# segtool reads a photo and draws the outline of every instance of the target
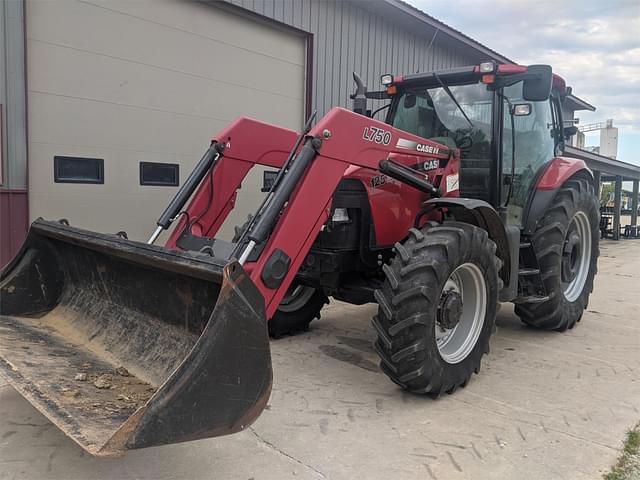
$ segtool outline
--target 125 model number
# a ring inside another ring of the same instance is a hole
[[[385,145],[389,144],[391,140],[391,132],[376,127],[370,126],[365,128],[363,132],[363,139],[372,142]]]
[[[387,179],[386,175],[377,175],[371,178],[371,187],[376,188],[380,187],[386,183],[387,183]]]

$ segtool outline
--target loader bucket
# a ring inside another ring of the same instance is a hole
[[[222,261],[204,254],[176,251],[78,229],[38,219],[31,227],[22,250],[0,273],[0,374],[34,406],[87,451],[98,456],[116,456],[127,450],[236,433],[251,424],[263,410],[270,395],[272,373],[263,297],[239,263]]]

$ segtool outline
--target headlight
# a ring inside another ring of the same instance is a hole
[[[381,76],[381,85],[386,86],[391,85],[393,82],[393,75],[391,74],[385,74]]]
[[[348,212],[346,208],[335,208],[332,218],[332,222],[335,223],[342,223],[349,222],[349,217]]]
[[[516,116],[526,116],[530,115],[531,111],[531,104],[525,103],[521,104],[517,104],[513,106],[513,115]]]

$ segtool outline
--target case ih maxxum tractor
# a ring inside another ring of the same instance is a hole
[[[368,92],[357,76],[353,111],[335,107],[312,127],[311,118],[301,133],[242,117],[220,132],[156,224],[157,228],[147,244],[71,227],[68,222],[34,221],[21,252],[1,271],[0,371],[17,390],[80,445],[95,455],[117,455],[126,450],[234,433],[248,426],[258,417],[269,399],[272,379],[269,338],[305,329],[331,297],[353,304],[378,303],[378,310],[372,321],[382,371],[405,390],[435,396],[465,386],[488,350],[498,302],[514,302],[516,314],[531,327],[561,331],[573,327],[581,318],[593,286],[598,250],[598,207],[592,175],[582,161],[562,157],[564,141],[576,129],[563,127],[561,104],[566,93],[566,84],[547,67],[486,64],[403,76],[383,75],[383,91]],[[257,164],[272,168],[264,202],[230,242],[215,238],[246,175]],[[175,224],[164,247],[153,245],[160,232]],[[381,106],[371,114],[367,107],[368,98]]]

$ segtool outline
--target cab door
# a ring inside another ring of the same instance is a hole
[[[502,204],[507,206],[508,224],[521,226],[523,211],[540,172],[556,155],[559,135],[560,115],[557,99],[553,96],[544,101],[530,102],[523,100],[522,81],[503,89],[502,173]],[[526,108],[515,108],[523,105],[528,105],[529,114],[521,114]]]

